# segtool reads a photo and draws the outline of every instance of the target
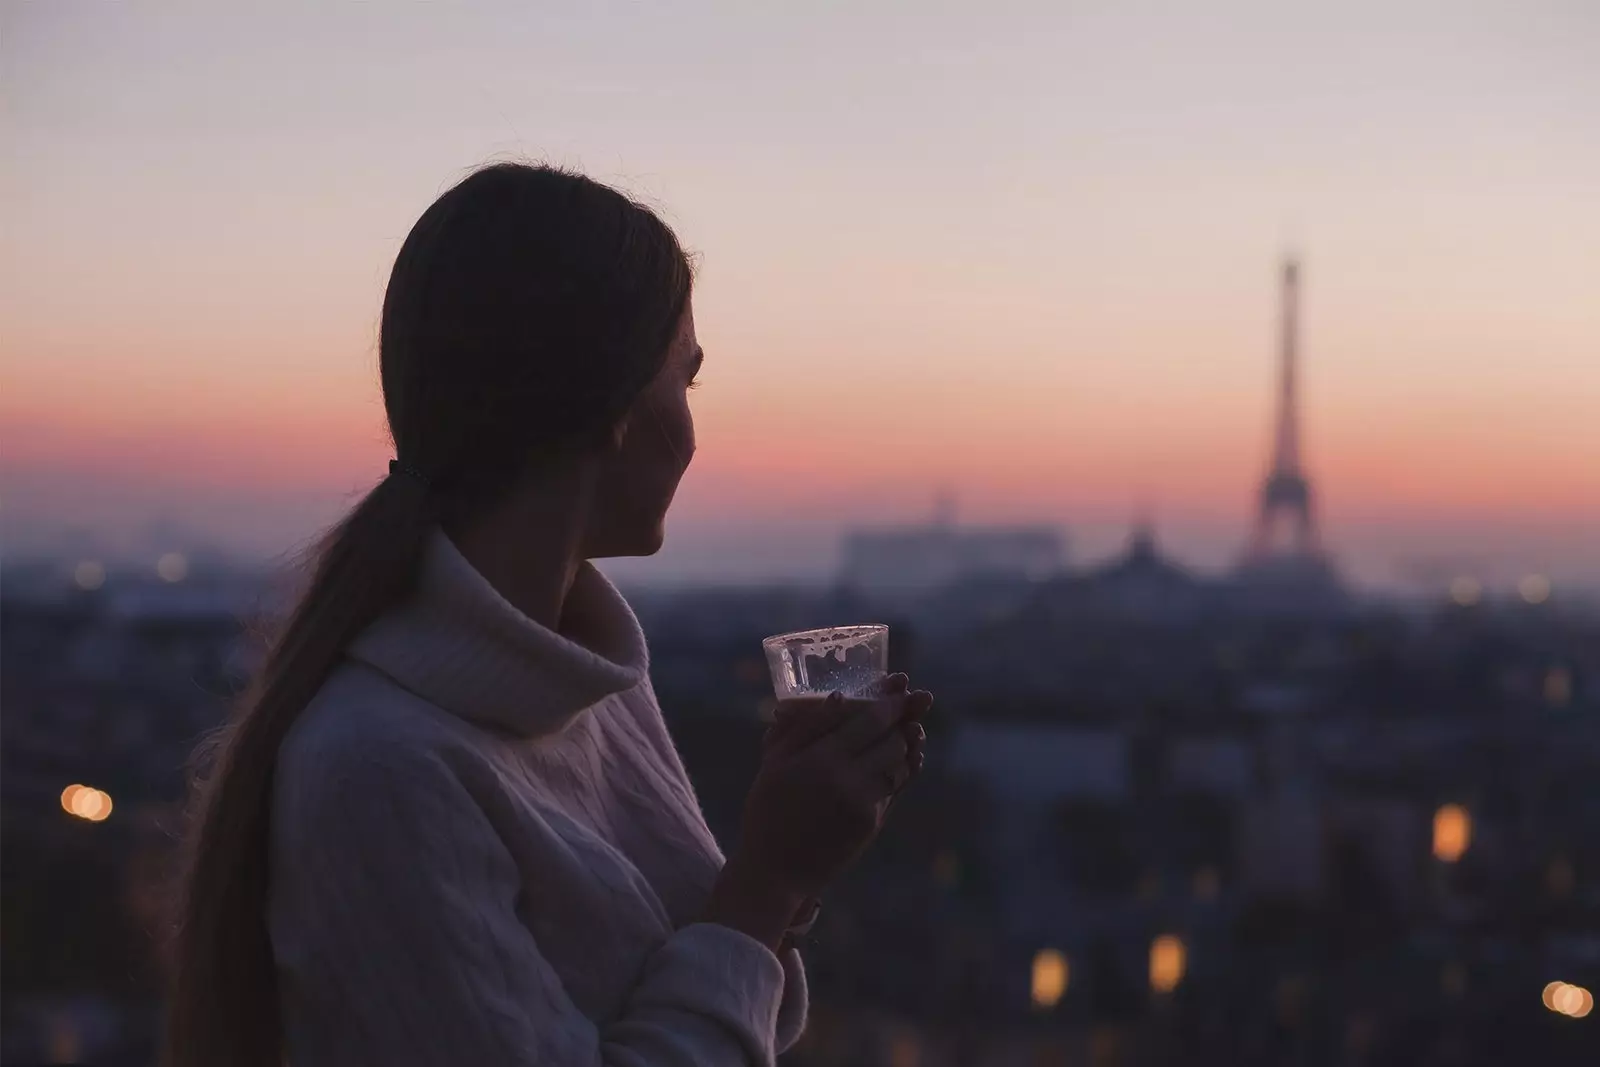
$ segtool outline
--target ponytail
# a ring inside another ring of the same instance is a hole
[[[411,593],[430,532],[488,513],[537,459],[604,437],[662,367],[693,287],[691,267],[673,231],[647,208],[588,178],[545,166],[505,163],[480,169],[441,195],[418,219],[398,252],[384,299],[379,348],[385,412],[401,463],[326,537],[315,557],[309,587],[269,653],[264,669],[236,714],[199,752],[174,941],[165,1056],[166,1067],[281,1067],[284,1051],[276,973],[266,917],[274,767],[285,736],[359,633]]]
[[[278,749],[297,718],[340,660],[347,645],[369,624],[406,597],[415,583],[426,541],[437,520],[434,498],[421,481],[402,472],[391,474],[324,538],[315,558],[310,584],[272,647],[261,675],[231,721],[217,731],[197,755],[192,814],[171,960],[173,969],[164,1064],[170,1067],[282,1067],[283,1052],[275,967],[266,920],[273,778]]]

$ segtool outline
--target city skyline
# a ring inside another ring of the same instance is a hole
[[[1583,104],[1600,86],[1582,56],[1600,28],[1580,6],[1551,3],[1532,21],[1516,5],[1476,4],[1442,28],[1424,11],[1370,5],[1286,21],[1265,5],[1167,18],[1093,7],[905,20],[880,7],[801,21],[698,7],[677,16],[513,12],[174,16],[29,8],[7,10],[5,93],[14,102],[0,463],[7,551],[55,543],[74,526],[133,543],[155,522],[254,555],[275,555],[306,539],[379,474],[388,455],[374,381],[374,324],[388,262],[410,222],[436,192],[476,161],[523,153],[579,165],[660,205],[702,261],[695,310],[709,359],[695,407],[702,442],[659,560],[620,569],[648,578],[733,577],[826,570],[844,528],[919,516],[947,488],[975,521],[1060,523],[1071,531],[1077,561],[1116,551],[1133,519],[1147,514],[1177,556],[1222,567],[1243,549],[1270,436],[1274,263],[1286,245],[1306,256],[1304,433],[1324,543],[1359,579],[1384,582],[1423,558],[1509,580],[1534,569],[1573,582],[1600,582],[1600,366],[1599,141]]]

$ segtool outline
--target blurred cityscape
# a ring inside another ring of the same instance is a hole
[[[808,952],[813,1002],[811,1030],[787,1062],[801,1065],[1488,1065],[1598,1062],[1600,1018],[1591,1016],[1600,970],[1600,604],[1529,573],[1509,591],[1457,574],[1425,598],[1390,599],[1349,591],[1318,538],[1311,485],[1300,463],[1296,389],[1296,265],[1283,266],[1275,444],[1240,564],[1228,574],[1201,575],[1164,553],[1151,526],[1138,523],[1118,558],[1074,568],[1062,530],[961,525],[947,500],[927,525],[857,531],[843,540],[838,580],[826,586],[631,592],[651,644],[653,681],[715,833],[731,849],[773,700],[759,641],[771,633],[867,620],[891,624],[891,665],[938,694],[926,773],[897,804],[881,842],[830,896]],[[0,579],[0,700],[3,704],[4,944],[0,1053],[8,1064],[153,1063],[158,1013],[161,933],[189,752],[244,686],[286,597],[271,575],[173,551],[139,574],[91,560],[11,562]]]
[[[889,622],[893,663],[939,695],[926,774],[898,805],[880,845],[830,898],[810,949],[814,1021],[792,1064],[1545,1064],[1595,1062],[1600,1020],[1588,1015],[1600,973],[1600,611],[1535,575],[1499,595],[1462,576],[1430,600],[1263,596],[1255,567],[1227,576],[1200,576],[1163,554],[1152,529],[1136,529],[1120,559],[1039,575],[1037,538],[1022,538],[1017,556],[970,551],[988,535],[943,520],[923,529],[862,534],[845,559],[882,537],[918,544],[938,582],[870,591],[843,580],[830,587],[633,593],[652,645],[653,678],[712,825],[729,847],[772,700],[759,639],[773,632],[863,619]],[[4,1058],[7,1063],[151,1063],[161,921],[188,752],[243,685],[261,647],[248,621],[279,607],[262,575],[200,566],[174,552],[149,575],[108,574],[99,563],[10,565],[3,576]]]

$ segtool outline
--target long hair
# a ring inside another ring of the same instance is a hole
[[[591,179],[545,166],[500,163],[477,171],[439,197],[418,220],[399,251],[384,298],[380,340],[381,380],[386,413],[400,465],[325,536],[314,558],[305,592],[280,632],[244,701],[197,755],[173,943],[164,1060],[168,1067],[281,1067],[284,1054],[275,964],[266,921],[273,780],[278,750],[290,728],[359,632],[410,594],[431,529],[490,509],[537,460],[562,450],[591,447],[604,438],[661,368],[691,291],[691,266],[671,229],[649,210]]]

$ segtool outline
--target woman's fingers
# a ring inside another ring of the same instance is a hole
[[[873,745],[885,734],[906,723],[918,720],[932,708],[933,697],[924,691],[885,696],[879,699],[866,709],[867,713],[853,716],[846,720],[830,741],[834,741],[845,751],[853,753],[863,751]]]
[[[851,762],[854,776],[867,797],[877,801],[891,796],[902,788],[912,773],[908,757],[910,749],[907,736],[901,730],[892,730]]]
[[[774,722],[767,735],[767,748],[793,752],[811,744],[835,731],[852,713],[852,709],[842,695],[836,692],[825,697],[802,697],[785,699],[779,702],[774,713]]]
[[[898,672],[886,676],[877,686],[877,696],[890,696],[905,693],[909,687],[909,680],[907,675]]]
[[[846,716],[836,729],[825,738],[825,743],[838,752],[851,756],[865,752],[893,730],[904,718],[907,698],[904,694],[893,694],[870,700],[848,701],[852,713]]]
[[[908,691],[909,681],[906,675],[898,673],[887,677],[881,685],[879,697],[870,700],[849,702],[855,710],[830,737],[829,741],[840,750],[853,755],[867,750],[906,717],[909,698]]]
[[[920,770],[925,760],[926,731],[921,723],[913,721],[905,724],[904,729],[908,748],[907,759],[912,768],[913,772]]]
[[[921,689],[907,694],[906,718],[914,720],[921,719],[932,708],[934,701],[932,694]]]
[[[904,674],[888,676],[882,685],[882,695],[871,699],[842,697],[838,692],[825,698],[815,697],[790,698],[779,702],[766,742],[767,748],[792,752],[823,741],[836,751],[851,757],[864,752],[900,725],[920,719],[932,707],[933,697],[925,691],[907,692],[909,682]]]

